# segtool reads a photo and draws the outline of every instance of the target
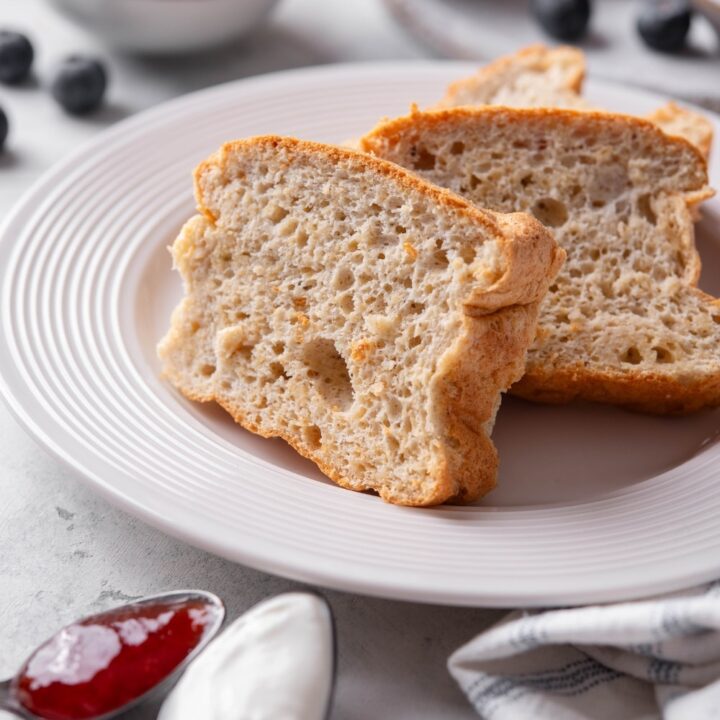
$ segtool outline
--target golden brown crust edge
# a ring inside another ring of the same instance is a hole
[[[335,162],[356,162],[361,167],[379,172],[391,178],[407,189],[421,192],[435,201],[467,216],[496,236],[501,235],[494,218],[496,214],[482,210],[451,191],[434,185],[423,180],[413,173],[396,164],[354,149],[275,135],[264,135],[224,143],[220,150],[198,165],[194,172],[195,193],[198,211],[215,224],[217,219],[205,196],[203,181],[205,174],[214,168],[218,168],[224,173],[230,156],[247,148],[264,145],[276,149],[285,149],[291,152],[310,154],[319,152],[325,154]]]
[[[499,393],[523,374],[525,354],[535,335],[539,302],[507,307],[492,314],[480,317],[465,316],[465,331],[453,350],[442,358],[432,385],[438,415],[446,431],[446,475],[453,480],[454,489],[442,500],[455,503],[465,503],[477,500],[495,487],[498,466],[497,453],[486,429],[493,419],[498,407]],[[478,368],[482,368],[484,374],[478,377]]]
[[[605,404],[610,404],[645,413],[661,415],[683,415],[720,406],[720,374],[686,383],[682,383],[673,378],[652,373],[643,373],[641,383],[635,378],[600,372],[589,373],[581,364],[573,368],[568,367],[545,374],[540,367],[527,372],[520,381],[511,387],[510,394],[529,400],[546,404],[566,404],[576,400],[583,400]]]
[[[536,120],[550,120],[555,125],[570,127],[578,123],[589,125],[596,123],[615,123],[620,122],[654,135],[658,143],[669,143],[678,149],[692,152],[700,170],[696,186],[685,190],[689,195],[688,202],[694,204],[713,196],[715,192],[707,186],[707,162],[700,149],[684,138],[666,135],[662,130],[649,120],[635,116],[594,110],[580,110],[561,108],[509,108],[501,106],[465,106],[459,107],[421,111],[414,108],[408,115],[382,121],[358,141],[358,148],[372,156],[375,138],[382,138],[392,144],[417,128],[419,124],[428,129],[440,128],[444,123],[461,119],[479,119],[493,117],[509,125]]]
[[[670,101],[645,116],[645,118],[662,127],[667,123],[671,123],[679,118],[693,123],[695,127],[695,144],[707,161],[711,151],[714,133],[713,125],[705,115],[678,105],[674,101]],[[673,136],[672,132],[665,130],[666,134]]]

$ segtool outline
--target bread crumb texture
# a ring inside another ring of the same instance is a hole
[[[712,194],[707,185],[706,165],[698,150],[684,140],[668,137],[649,122],[627,116],[553,109],[465,108],[420,112],[382,124],[360,141],[363,150],[405,166],[434,183],[449,188],[480,206],[502,212],[525,211],[552,229],[568,258],[541,308],[538,336],[529,354],[526,376],[512,389],[517,395],[547,402],[564,402],[575,398],[619,404],[650,412],[682,413],[720,404],[720,304],[695,287],[700,270],[691,214],[692,207]]]
[[[185,295],[158,350],[166,375],[189,399],[218,402],[244,427],[263,436],[281,436],[343,487],[377,492],[387,501],[411,506],[474,500],[494,486],[497,468],[497,454],[489,438],[501,392],[522,375],[526,351],[534,336],[539,304],[564,257],[547,229],[528,215],[499,216],[482,210],[390,163],[344,149],[276,137],[263,137],[230,143],[196,170],[196,193],[200,214],[187,222],[172,248],[174,261],[185,282]]]

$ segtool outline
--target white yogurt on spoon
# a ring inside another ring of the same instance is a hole
[[[334,680],[334,633],[331,612],[326,602],[317,596],[305,593],[287,593],[261,602],[232,623],[189,667],[162,706],[157,720],[323,720],[327,716]]]

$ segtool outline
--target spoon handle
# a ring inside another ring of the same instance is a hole
[[[0,681],[0,709],[11,713],[24,720],[34,717],[32,715],[26,712],[18,705],[11,692],[11,681],[9,678],[8,680]]]

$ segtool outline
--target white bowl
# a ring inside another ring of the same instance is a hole
[[[224,43],[249,32],[260,24],[276,4],[277,0],[49,0],[52,4],[72,19],[110,44],[126,50],[162,54],[193,51]]]

